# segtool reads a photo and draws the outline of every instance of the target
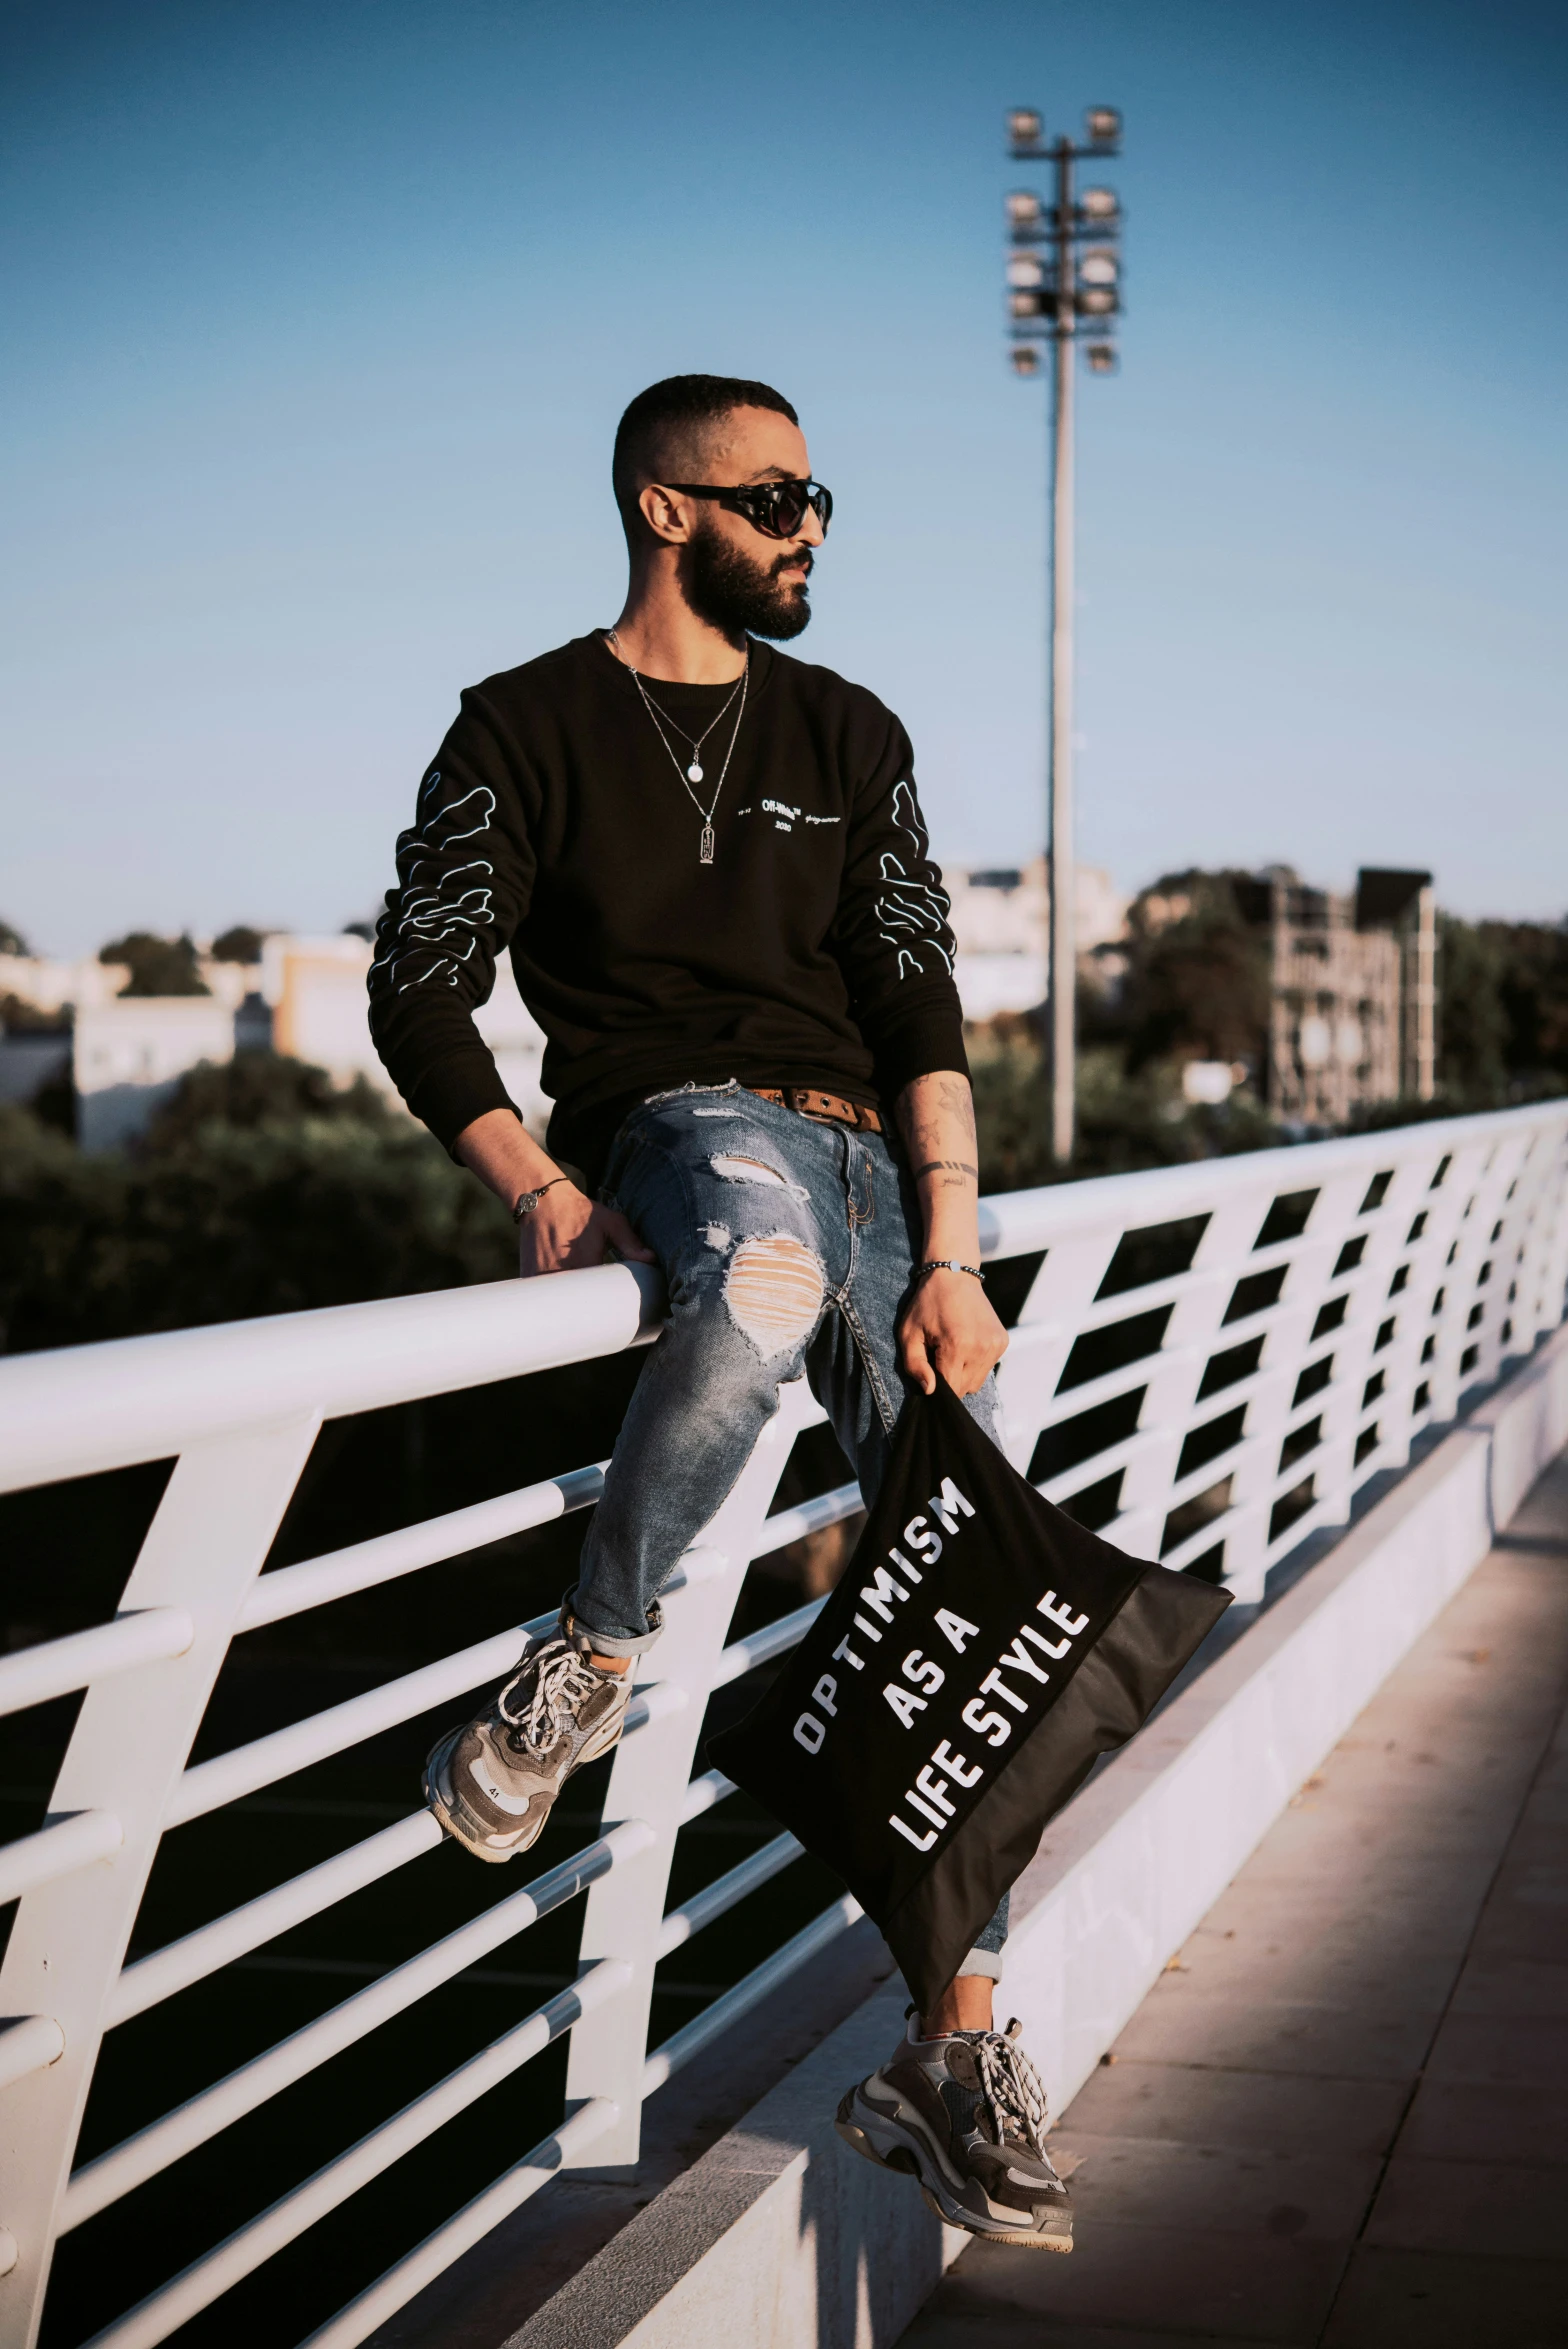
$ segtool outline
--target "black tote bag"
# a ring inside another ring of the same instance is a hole
[[[766,1807],[842,1879],[882,1930],[922,2012],[935,2004],[1007,1889],[1033,1856],[1044,1827],[1087,1776],[1097,1757],[1130,1739],[1229,1603],[1229,1593],[1122,1553],[1048,1503],[988,1440],[944,1381],[906,1404],[882,1489],[845,1575],[784,1670],[745,1720],[708,1741],[708,1759]]]

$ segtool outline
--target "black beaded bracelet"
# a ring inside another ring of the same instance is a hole
[[[947,1269],[962,1272],[983,1280],[981,1267],[965,1264],[956,1260],[929,1260],[919,1265],[917,1277],[922,1277],[938,1269]]]

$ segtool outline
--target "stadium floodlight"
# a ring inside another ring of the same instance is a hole
[[[1093,106],[1084,112],[1085,142],[1060,135],[1045,145],[1042,115],[1034,109],[1014,108],[1005,117],[1012,158],[1050,162],[1055,180],[1050,203],[1032,190],[1015,191],[1004,198],[1010,246],[1005,282],[1013,371],[1024,379],[1044,372],[1043,345],[1053,346],[1051,419],[1050,716],[1047,776],[1050,920],[1051,1152],[1060,1165],[1070,1161],[1074,1146],[1076,968],[1072,797],[1074,347],[1081,342],[1089,371],[1101,376],[1115,373],[1114,320],[1120,309],[1120,262],[1114,243],[1121,230],[1121,208],[1115,190],[1101,186],[1075,190],[1075,165],[1119,151],[1123,119],[1117,109]]]

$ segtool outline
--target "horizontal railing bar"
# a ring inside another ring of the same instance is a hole
[[[163,1823],[165,1829],[186,1823],[418,1715],[427,1708],[511,1673],[528,1641],[554,1628],[559,1610],[555,1610],[275,1732],[187,1769],[175,1786]],[[688,1701],[687,1692],[667,1684],[654,1684],[637,1693],[628,1708],[623,1734],[631,1734],[648,1720]],[[682,1587],[678,1569],[666,1589]]]
[[[1035,1482],[1034,1489],[1055,1506],[1062,1507],[1084,1490],[1129,1465],[1153,1445],[1169,1439],[1166,1429],[1138,1427],[1126,1436],[1047,1478]]]
[[[863,1916],[861,1905],[847,1893],[644,2060],[639,2093],[645,2099],[662,2087],[677,2071]]]
[[[804,1848],[792,1834],[784,1833],[758,1850],[663,1919],[656,1947],[660,1961],[793,1862]]]
[[[547,1283],[502,1282],[37,1353],[0,1364],[0,1491],[174,1454],[216,1434],[311,1412],[341,1416],[624,1350],[657,1334],[663,1309],[662,1284],[648,1268],[612,1264],[557,1276]],[[987,1261],[1164,1221],[1253,1192],[1262,1203],[1280,1189],[1319,1187],[1341,1174],[1495,1147],[1517,1134],[1559,1129],[1567,1113],[1553,1103],[1382,1133],[994,1196],[981,1203],[981,1251]]]
[[[440,1845],[445,1835],[432,1813],[420,1810],[176,1941],[129,1963],[122,1971],[109,2001],[104,2027],[111,2028],[148,2009]],[[736,1791],[734,1783],[714,1769],[688,1783],[680,1824],[696,1819]]]
[[[625,1960],[604,1960],[500,2038],[368,2134],[94,2338],[88,2349],[151,2349],[349,2197],[539,2053],[583,2017],[631,1982],[632,1970]]]
[[[597,2108],[591,2103],[510,2171],[302,2345],[302,2349],[353,2349],[556,2173],[568,2158],[577,2159],[611,2124],[613,2109],[581,2129]],[[639,2089],[646,2099],[688,2061],[826,1947],[862,1915],[859,1905],[847,1894],[650,2056],[644,2063]],[[147,2344],[107,2334],[88,2349],[150,2349],[151,2335]]]
[[[830,1492],[784,1510],[764,1520],[756,1540],[748,1554],[750,1559],[765,1556],[789,1543],[839,1523],[863,1509],[864,1503],[858,1482],[852,1481]]]
[[[1104,1233],[1122,1233],[1222,1205],[1254,1189],[1265,1206],[1274,1195],[1323,1186],[1340,1174],[1380,1171],[1417,1157],[1430,1162],[1531,1127],[1568,1123],[1568,1113],[1556,1103],[1447,1119],[1300,1146],[1277,1146],[1228,1158],[1091,1178],[1080,1182],[988,1196],[980,1202],[981,1254],[986,1262]]]
[[[19,1837],[0,1847],[0,1905],[10,1901],[76,1870],[112,1856],[123,1844],[123,1827],[117,1815],[103,1810],[85,1810],[50,1822],[38,1831]]]
[[[617,2103],[596,2097],[430,2236],[303,2344],[301,2349],[353,2349],[564,2168],[580,2163],[585,2152],[606,2133],[620,2115]]]
[[[191,1615],[177,1608],[152,1608],[122,1615],[107,1623],[42,1643],[0,1659],[0,1715],[6,1715],[88,1686],[101,1679],[144,1664],[168,1660],[187,1652],[195,1635]]]
[[[717,1659],[710,1686],[715,1689],[728,1684],[748,1671],[797,1645],[826,1604],[826,1598],[813,1601],[727,1647]]]
[[[689,1782],[680,1814],[680,1823],[684,1825],[701,1816],[737,1790],[735,1784],[717,1770],[710,1770]]]
[[[42,2015],[30,2015],[13,2020],[0,2029],[0,2089],[55,2063],[64,2052],[66,2043],[64,2029],[54,2017]]]
[[[298,1771],[511,1671],[515,1667],[530,1626],[517,1626],[342,1703],[187,1769],[175,1786],[165,1816],[165,1828],[180,1825]]]
[[[518,1490],[259,1577],[240,1611],[236,1630],[249,1630],[380,1584],[590,1506],[601,1496],[605,1461]]]
[[[640,1820],[631,1820],[446,1936],[262,2054],[76,2171],[62,2196],[59,2232],[68,2232],[323,2063],[560,1905],[618,1864],[650,1847],[654,1831]]]
[[[620,1352],[654,1339],[663,1323],[664,1285],[652,1268],[621,1264],[587,1268],[536,1282],[503,1281],[33,1353],[0,1362],[0,1491],[174,1455],[216,1435],[311,1414],[341,1417]]]
[[[431,1811],[422,1810],[384,1829],[300,1875],[123,1968],[108,2001],[104,2027],[112,2029],[443,1843],[444,1833]]]

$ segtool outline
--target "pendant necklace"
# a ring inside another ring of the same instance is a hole
[[[713,818],[738,738],[749,686],[749,639],[742,676],[723,706],[700,737],[694,738],[659,709],[648,694],[637,670],[626,659],[613,629],[606,634],[633,681],[689,797],[703,820],[699,846],[699,864],[713,865],[715,850]],[[739,705],[731,738],[710,805],[705,810],[691,784],[703,782],[705,774],[701,761],[701,747],[739,697]],[[691,744],[691,758],[684,767],[670,740],[667,726]]]

